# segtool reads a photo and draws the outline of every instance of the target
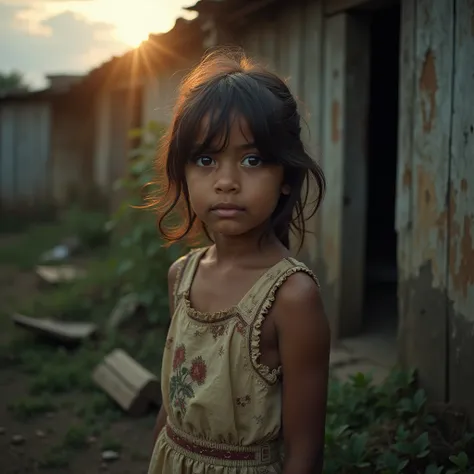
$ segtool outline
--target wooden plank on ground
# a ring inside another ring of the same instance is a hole
[[[134,416],[138,416],[144,414],[151,403],[161,404],[161,390],[159,381],[156,376],[147,370],[121,349],[116,349],[105,357],[103,361],[98,365],[93,374],[93,379],[97,385],[103,389],[110,397],[114,399],[123,410]]]
[[[86,273],[84,270],[71,265],[51,266],[46,266],[40,265],[36,267],[36,272],[42,281],[52,285],[56,284],[65,283],[69,283],[81,278],[85,277]]]
[[[66,343],[78,343],[90,338],[97,332],[97,327],[94,323],[80,322],[57,321],[50,319],[42,319],[34,318],[18,314],[13,314],[12,319],[15,324],[24,328],[36,334],[45,336],[56,341]]]

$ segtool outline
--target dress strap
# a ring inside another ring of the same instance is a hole
[[[250,337],[249,341],[250,347],[251,362],[254,369],[266,383],[271,385],[277,382],[281,373],[281,366],[275,369],[271,369],[260,362],[260,357],[261,353],[260,346],[261,327],[275,300],[277,291],[292,274],[299,272],[307,273],[315,282],[319,288],[319,283],[315,275],[307,266],[293,258],[286,258],[267,271],[257,282],[248,294],[239,305],[240,314],[250,326]]]
[[[301,271],[310,274],[317,282],[316,278],[308,268],[303,264],[295,259],[288,257],[279,262],[264,273],[238,305],[241,314],[248,324],[252,324],[270,299],[274,299],[276,291],[291,274]]]
[[[207,250],[207,248],[201,248],[192,250],[183,258],[183,262],[182,266],[179,271],[179,280],[175,289],[175,301],[177,301],[181,295],[188,291],[190,288],[199,263],[202,257]]]

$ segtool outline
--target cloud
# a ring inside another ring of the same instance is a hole
[[[130,48],[114,37],[114,26],[108,23],[91,21],[75,13],[67,11],[38,20],[37,29],[28,28],[21,18],[25,18],[25,5],[8,5],[0,2],[0,69],[7,71],[15,69],[25,73],[26,77],[38,84],[41,75],[49,73],[83,73],[113,55],[122,53]],[[67,0],[55,0],[58,2]]]

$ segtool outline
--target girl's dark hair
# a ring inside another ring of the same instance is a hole
[[[300,136],[301,127],[297,104],[286,84],[276,75],[249,60],[241,50],[218,50],[207,55],[201,62],[182,82],[171,125],[163,139],[157,161],[158,181],[166,181],[158,186],[166,192],[151,202],[158,205],[159,220],[158,225],[164,239],[171,243],[184,239],[194,239],[204,232],[209,236],[204,226],[197,218],[191,206],[185,176],[185,166],[191,157],[220,143],[222,148],[226,147],[233,120],[237,117],[245,120],[253,136],[253,140],[262,157],[282,165],[284,169],[284,179],[291,189],[290,195],[282,195],[271,217],[268,230],[273,231],[285,246],[289,248],[289,230],[299,235],[301,247],[304,243],[305,220],[314,215],[322,200],[325,189],[325,179],[321,168],[306,152]],[[204,117],[207,125],[205,140],[200,140],[198,151],[196,147]],[[311,211],[307,212],[308,196],[316,191]]]

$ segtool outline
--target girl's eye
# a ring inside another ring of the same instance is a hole
[[[263,162],[261,158],[255,155],[250,155],[245,157],[242,161],[242,165],[246,167],[256,167],[260,166]]]
[[[206,167],[212,166],[215,162],[215,160],[208,156],[200,156],[196,158],[195,162],[197,166]]]

